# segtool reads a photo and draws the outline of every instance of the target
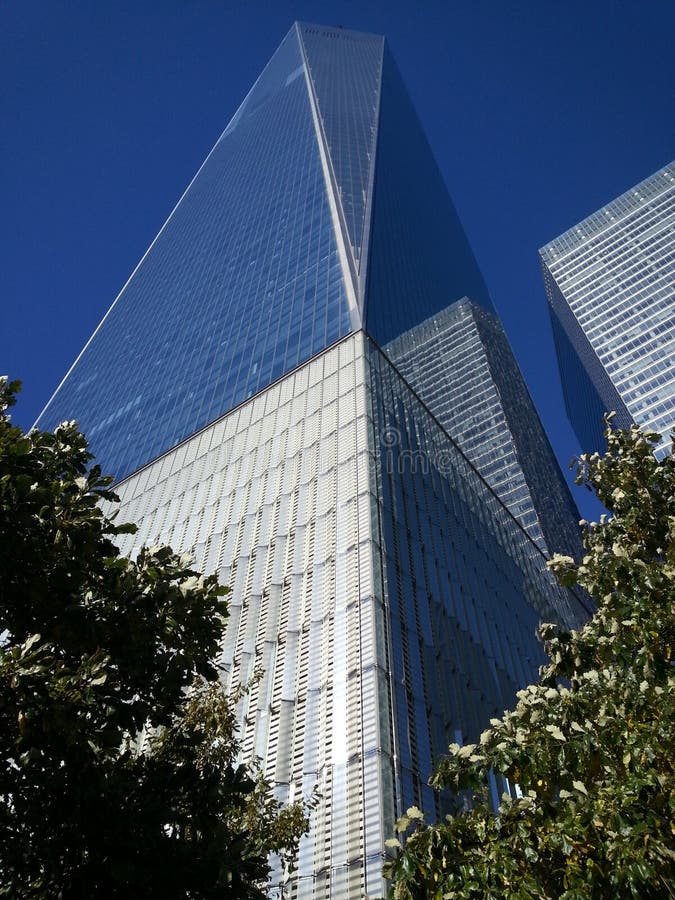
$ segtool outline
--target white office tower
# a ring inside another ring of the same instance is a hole
[[[567,412],[583,450],[603,449],[602,417],[605,412],[617,411],[617,424],[626,426],[632,421],[663,436],[656,453],[661,457],[670,449],[670,432],[675,426],[675,196],[675,163],[671,163],[545,246],[540,252]]]

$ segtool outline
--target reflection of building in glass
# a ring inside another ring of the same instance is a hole
[[[577,513],[502,327],[496,316],[464,298],[407,331],[384,347],[388,355],[451,437],[456,441],[481,475],[541,549],[548,552],[565,552],[578,558],[582,551]]]
[[[567,411],[583,449],[600,449],[604,444],[602,436],[602,413],[616,410],[618,423],[625,426],[632,420],[664,436],[657,453],[664,455],[670,444],[669,432],[675,425],[675,250],[675,163],[670,164],[545,246],[540,252]]]
[[[476,738],[486,720],[512,702],[516,689],[535,676],[544,655],[534,633],[539,619],[577,622],[581,613],[574,598],[552,583],[542,554],[473,469],[378,347],[465,294],[491,309],[487,292],[399,75],[381,37],[297,24],[288,34],[39,420],[44,428],[63,418],[79,418],[103,467],[116,472],[124,516],[139,523],[139,534],[124,539],[124,550],[133,553],[139,543],[162,540],[194,553],[197,565],[232,586],[230,619],[221,657],[228,685],[246,681],[258,666],[265,672],[241,703],[241,732],[245,753],[259,755],[282,800],[319,787],[322,797],[290,888],[294,896],[342,898],[383,895],[382,863],[395,816],[415,802],[434,815],[440,802],[426,785],[434,761],[455,738]]]

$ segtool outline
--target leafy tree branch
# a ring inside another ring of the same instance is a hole
[[[673,650],[675,598],[675,458],[671,455],[659,462],[652,452],[660,436],[633,428],[629,431],[613,430],[607,417],[607,453],[581,456],[577,463],[577,483],[592,488],[611,514],[597,523],[584,523],[585,556],[578,566],[570,557],[555,555],[549,564],[563,584],[583,586],[597,603],[597,613],[580,631],[562,632],[547,624],[540,629],[551,662],[540,670],[540,680],[519,693],[516,708],[493,720],[476,745],[452,745],[431,780],[436,787],[473,793],[472,809],[440,823],[426,824],[415,809],[398,824],[406,845],[393,838],[396,855],[387,868],[394,898],[543,898],[672,897],[675,870],[673,750],[674,694]],[[494,815],[485,788],[490,771],[502,776],[512,786]]]

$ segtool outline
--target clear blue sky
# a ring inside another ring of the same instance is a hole
[[[579,448],[564,415],[536,249],[675,157],[675,4],[670,0],[568,0],[564,3],[541,0],[489,0],[234,3],[221,0],[6,0],[0,6],[0,47],[2,226],[0,245],[0,369],[24,381],[24,393],[13,419],[26,427],[31,424],[105,312],[293,20],[298,19],[386,34],[443,172],[556,453],[564,468]],[[594,513],[578,490],[574,494],[585,515]]]

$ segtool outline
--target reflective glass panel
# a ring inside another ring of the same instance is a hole
[[[120,479],[230,409],[350,330],[349,316],[299,41],[294,27],[279,48],[40,419],[39,427],[50,428],[63,420],[77,417],[103,467]]]

